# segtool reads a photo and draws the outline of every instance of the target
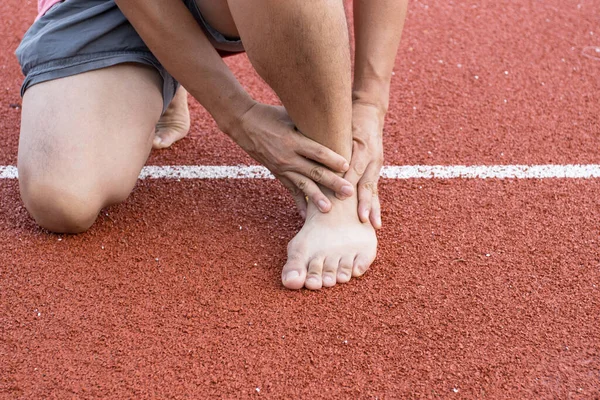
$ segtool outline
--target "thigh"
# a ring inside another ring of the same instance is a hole
[[[204,20],[213,28],[222,34],[229,37],[239,37],[238,31],[228,6],[227,0],[194,0],[199,9]]]
[[[124,64],[40,83],[29,88],[24,95],[18,157],[19,180],[25,193],[32,187],[51,187],[54,192],[63,191],[84,201],[88,199],[102,207],[124,199],[133,187],[151,149],[155,126],[161,114],[163,105],[162,92],[162,79],[155,69],[137,64]]]

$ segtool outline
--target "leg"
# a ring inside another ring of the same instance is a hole
[[[24,97],[18,159],[19,181],[22,198],[27,209],[40,226],[55,232],[78,233],[86,230],[92,225],[102,207],[125,200],[133,187],[152,147],[156,123],[159,119],[162,108],[161,77],[154,69],[136,64],[124,64],[38,84],[28,89]]]
[[[257,71],[279,96],[295,124],[303,134],[327,146],[347,158],[351,157],[352,137],[351,61],[347,24],[342,0],[324,0],[320,2],[263,0],[249,2],[245,0],[228,0],[230,10],[251,62]],[[310,203],[305,225],[288,246],[288,260],[283,270],[282,279],[285,287],[297,289],[303,286],[314,289],[349,281],[350,277],[363,274],[375,258],[377,242],[374,230],[370,224],[363,224],[358,220],[356,196],[341,202],[330,192],[326,192],[333,206],[329,214],[322,214]]]

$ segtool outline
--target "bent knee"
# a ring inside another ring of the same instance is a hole
[[[39,181],[29,179],[20,181],[21,196],[26,208],[39,226],[50,231],[58,233],[80,233],[86,231],[95,221],[99,212],[104,205],[104,201],[90,191],[65,182]]]

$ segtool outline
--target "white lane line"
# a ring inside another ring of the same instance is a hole
[[[600,178],[600,164],[594,164],[583,165],[575,164],[570,164],[568,165],[490,165],[468,166],[461,165],[443,166],[391,166],[383,167],[381,174],[382,178],[395,179],[413,179],[422,178],[445,179],[465,178],[468,179],[533,179],[566,178],[579,179]]]
[[[158,178],[175,179],[274,179],[273,175],[269,172],[267,168],[260,166],[247,166],[242,165],[238,166],[147,166],[143,168],[139,179],[154,179]]]
[[[15,179],[18,177],[17,172],[17,168],[14,166],[0,166],[0,179]]]
[[[381,177],[385,179],[493,179],[541,179],[558,178],[583,179],[600,178],[600,164],[569,164],[567,165],[478,165],[474,166],[456,165],[443,165],[384,166],[381,172]],[[273,175],[265,168],[261,166],[148,166],[144,167],[140,175],[140,179],[273,179]],[[16,166],[0,166],[0,179],[18,179]]]

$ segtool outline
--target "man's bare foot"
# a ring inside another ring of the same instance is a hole
[[[155,132],[155,137],[153,141],[153,147],[156,149],[166,148],[187,135],[190,128],[190,118],[187,99],[187,91],[180,85],[171,103],[156,125]]]
[[[326,214],[320,212],[313,204],[309,202],[307,217],[304,226],[288,245],[288,259],[282,271],[282,281],[285,287],[292,289],[299,289],[303,287],[314,290],[333,286],[337,283],[346,283],[353,277],[362,276],[375,259],[377,247],[377,240],[374,228],[369,222],[361,223],[357,214],[357,200],[356,195],[343,201],[331,196],[332,207],[330,212]]]

